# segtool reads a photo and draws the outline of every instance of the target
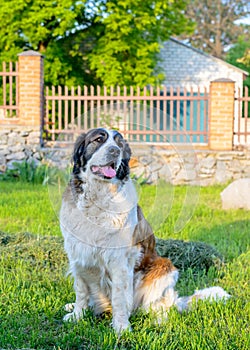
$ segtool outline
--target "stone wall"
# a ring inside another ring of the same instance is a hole
[[[33,161],[38,164],[42,160],[43,156],[41,152],[40,141],[41,133],[39,128],[32,127],[28,128],[24,126],[6,126],[0,130],[0,172],[4,172],[7,168],[11,169],[14,162]]]
[[[196,150],[191,147],[186,149],[174,147],[140,144],[132,144],[132,158],[130,162],[131,169],[131,173],[137,177],[147,181],[149,183],[156,183],[160,178],[174,185],[186,184],[191,185],[206,186],[216,184],[222,184],[236,179],[250,177],[250,151],[227,151]],[[40,133],[38,130],[25,128],[20,127],[12,127],[8,130],[0,131],[0,172],[4,172],[8,168],[12,168],[14,162],[33,161],[37,164],[46,163],[59,168],[65,168],[70,164],[73,146],[69,148],[44,148],[39,145]]]
[[[175,185],[186,184],[191,185],[206,186],[216,184],[223,184],[236,179],[250,177],[250,151],[238,152],[236,151],[222,152],[207,150],[202,150],[169,149],[158,146],[139,146],[134,149],[134,156],[131,161],[131,172],[137,176],[145,179],[149,182],[155,182],[160,178]]]

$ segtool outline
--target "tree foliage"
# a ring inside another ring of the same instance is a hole
[[[160,47],[160,42],[167,39],[172,35],[177,35],[189,29],[188,21],[184,15],[186,0],[167,1],[159,0],[96,0],[0,0],[0,16],[1,20],[0,33],[0,61],[17,60],[16,55],[24,49],[34,49],[45,55],[45,80],[47,84],[65,84],[69,85],[82,84],[106,84],[137,85],[154,84],[160,81],[163,77],[157,69],[157,57]]]
[[[80,44],[79,39],[75,38],[76,34],[82,35],[82,29],[86,30],[89,20],[86,16],[85,10],[87,11],[86,1],[66,0],[55,1],[51,0],[0,0],[0,16],[1,20],[0,33],[0,61],[8,61],[17,59],[17,54],[26,49],[36,50],[45,55],[45,81],[49,84],[72,84],[79,83],[88,78],[88,74],[85,74],[83,56],[79,49]]]
[[[249,74],[246,78],[243,84],[249,87],[250,87],[250,35],[250,31],[248,30],[247,34],[239,37],[237,43],[234,45],[232,47],[228,52],[226,56],[226,61],[244,70]]]
[[[157,58],[160,48],[160,41],[166,40],[173,34],[180,34],[186,26],[187,22],[183,14],[185,3],[184,1],[165,1],[160,0],[156,1],[148,0],[141,1],[129,0],[117,0],[106,4],[105,14],[98,18],[103,24],[104,28],[103,35],[98,38],[96,46],[90,56],[90,67],[95,70],[98,77],[108,85],[114,84],[118,82],[125,85],[129,85],[132,81],[137,85],[154,84],[160,81],[163,77],[161,73],[155,69]]]
[[[243,63],[243,65],[245,65],[250,71],[250,48],[249,50],[250,44],[247,49],[246,49],[244,54],[243,57],[239,58],[238,61],[239,63]]]
[[[245,29],[243,25],[239,25],[237,21],[246,17],[250,12],[250,4],[248,0],[191,0],[187,7],[186,14],[196,25],[195,29],[192,35],[185,35],[181,36],[189,41],[193,46],[203,50],[219,58],[224,58],[226,50],[233,44],[237,42],[239,36],[242,35]]]

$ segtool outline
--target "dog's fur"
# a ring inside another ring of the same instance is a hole
[[[146,310],[152,309],[157,312],[166,313],[173,304],[181,311],[187,308],[193,298],[216,297],[220,291],[208,291],[185,298],[178,298],[174,288],[178,278],[178,272],[169,259],[158,256],[155,249],[155,240],[151,227],[144,217],[141,209],[138,205],[136,192],[129,175],[129,162],[131,154],[130,148],[119,132],[98,128],[81,135],[76,142],[73,155],[74,163],[72,177],[64,194],[60,215],[60,223],[70,264],[70,271],[74,278],[74,287],[77,299],[73,305],[73,311],[67,314],[64,319],[79,319],[83,314],[84,309],[92,307],[96,315],[108,310],[112,311],[114,329],[118,332],[129,328],[129,317],[132,311],[140,307]],[[220,296],[228,297],[224,290]]]

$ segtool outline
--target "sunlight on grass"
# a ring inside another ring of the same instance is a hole
[[[233,296],[226,304],[201,302],[189,312],[180,314],[173,308],[169,313],[168,318],[159,326],[151,313],[146,315],[140,311],[131,317],[133,333],[125,333],[118,339],[110,326],[111,316],[107,314],[95,319],[91,311],[87,311],[83,320],[77,323],[62,323],[64,313],[63,304],[74,301],[72,280],[66,276],[67,266],[67,259],[63,250],[63,241],[60,234],[58,218],[55,212],[46,186],[8,182],[0,182],[0,229],[2,233],[0,239],[0,289],[1,293],[0,314],[0,347],[4,349],[19,349],[23,348],[67,350],[78,349],[135,349],[142,350],[176,349],[212,350],[216,349],[245,350],[250,349],[249,336],[249,307],[250,289],[248,284],[250,276],[250,234],[249,212],[242,210],[222,211],[220,199],[221,186],[217,186],[200,189],[199,198],[192,196],[190,202],[186,201],[187,195],[187,188],[183,186],[174,187],[162,184],[158,187],[145,185],[140,188],[140,204],[159,237],[204,242],[213,246],[223,257],[226,263],[199,270],[188,267],[181,272],[177,288],[180,295],[189,295],[196,289],[219,284]],[[186,224],[177,232],[175,228],[180,216]],[[26,231],[35,235],[24,234]]]
[[[29,183],[11,182],[0,182],[0,230],[7,232],[30,232],[35,234],[48,235],[60,235],[59,223],[58,218],[52,207],[49,197],[47,186],[28,184]]]

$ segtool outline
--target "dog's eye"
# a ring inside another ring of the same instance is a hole
[[[104,136],[99,136],[93,140],[94,142],[101,143],[104,141]]]

